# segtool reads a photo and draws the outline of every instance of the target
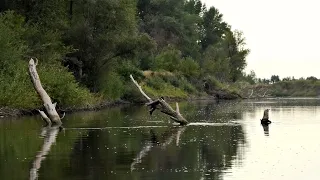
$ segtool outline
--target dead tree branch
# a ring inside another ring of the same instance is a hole
[[[44,104],[43,104],[46,110],[47,115],[46,113],[42,111],[39,111],[39,112],[44,120],[50,125],[49,120],[54,124],[60,125],[62,124],[61,119],[58,114],[55,108],[56,104],[57,103],[52,103],[51,99],[47,93],[42,86],[39,76],[37,72],[36,67],[38,63],[38,62],[37,58],[35,63],[32,57],[29,62],[29,73],[33,84],[35,89],[42,100]]]
[[[174,121],[180,124],[180,125],[184,125],[188,124],[188,122],[180,113],[179,106],[177,102],[176,105],[176,112],[162,97],[154,101],[143,91],[141,87],[133,77],[131,74],[130,77],[133,82],[137,87],[142,95],[150,102],[146,104],[150,109],[149,111],[151,116],[154,110],[158,109],[163,113],[169,115],[170,118]]]

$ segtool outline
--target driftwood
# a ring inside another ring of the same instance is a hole
[[[158,109],[163,113],[169,115],[170,118],[174,121],[180,124],[180,125],[184,125],[188,124],[188,121],[182,116],[180,112],[178,103],[176,103],[176,110],[175,110],[165,101],[163,97],[160,98],[156,100],[152,100],[142,89],[140,85],[136,82],[132,75],[130,75],[130,77],[134,84],[136,85],[140,92],[149,102],[146,105],[150,108],[149,112],[151,116],[156,109]]]
[[[249,96],[244,98],[246,99],[250,99],[259,98],[263,98],[267,96],[271,96],[269,95],[267,95],[268,90],[267,90],[261,95],[260,96],[257,92],[255,96],[254,94],[254,90],[252,89],[251,89],[251,92]]]
[[[46,113],[43,111],[38,110],[41,116],[47,124],[51,125],[52,124],[62,125],[61,119],[57,112],[55,108],[56,107],[56,103],[52,103],[51,99],[47,93],[42,86],[41,83],[39,76],[37,72],[36,67],[38,63],[38,62],[37,58],[35,63],[32,57],[29,62],[29,73],[33,84],[35,89],[42,100],[44,104],[43,104],[46,110]]]

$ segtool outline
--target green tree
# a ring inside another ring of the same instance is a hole
[[[202,49],[204,50],[209,46],[218,43],[225,34],[225,32],[230,30],[230,28],[228,24],[222,20],[223,15],[214,7],[211,7],[209,10],[204,12],[203,18],[203,22],[201,32],[202,37],[201,41]]]
[[[275,83],[280,81],[280,79],[278,75],[272,75],[270,80],[271,80],[272,83]]]
[[[234,82],[238,80],[242,75],[242,71],[243,71],[246,65],[246,57],[249,53],[249,50],[245,48],[245,40],[241,31],[236,31],[232,32],[230,31],[226,33],[224,40],[227,52],[227,58],[229,58],[230,67],[231,81]]]
[[[313,76],[310,76],[306,78],[306,80],[317,81],[318,79],[317,78]]]

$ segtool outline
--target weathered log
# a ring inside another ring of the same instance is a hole
[[[62,124],[61,119],[58,114],[55,108],[56,104],[56,103],[53,104],[50,97],[49,96],[42,86],[41,83],[39,76],[37,72],[36,67],[38,63],[38,59],[36,63],[32,58],[31,58],[29,62],[29,73],[35,89],[42,100],[44,104],[43,104],[45,108],[47,113],[47,117],[45,117],[42,115],[46,113],[42,113],[39,111],[43,119],[44,119],[46,122],[49,118],[52,123],[52,124],[56,124],[58,125]]]
[[[131,74],[130,77],[133,82],[138,88],[142,95],[150,102],[146,104],[150,109],[149,111],[151,116],[153,112],[153,111],[157,109],[158,109],[163,113],[169,115],[172,120],[180,124],[181,125],[187,125],[188,123],[188,121],[182,116],[180,112],[178,103],[176,103],[176,111],[165,101],[163,97],[160,98],[154,101],[143,91],[141,87],[133,77]]]

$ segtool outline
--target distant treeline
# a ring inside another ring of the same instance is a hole
[[[223,20],[222,15],[215,7],[207,7],[199,0],[41,0],[37,1],[19,0],[1,0],[0,8],[0,106],[4,106],[20,108],[33,108],[41,105],[29,79],[27,71],[27,62],[32,56],[39,59],[38,71],[43,84],[53,100],[64,106],[79,106],[88,105],[102,101],[120,99],[135,100],[135,89],[129,79],[129,74],[133,74],[137,80],[141,82],[146,90],[153,95],[161,95],[177,97],[206,94],[218,88],[222,88],[224,84],[231,84],[239,81],[251,79],[243,72],[246,65],[245,59],[249,52],[245,45],[244,37],[240,31],[233,31],[228,23]]]
[[[252,70],[249,75],[246,75],[247,83],[242,83],[238,86],[239,93],[244,97],[249,97],[251,93],[251,97],[288,97],[286,96],[295,97],[313,97],[320,96],[320,80],[313,76],[310,76],[306,78],[301,77],[297,79],[293,77],[286,77],[281,79],[278,75],[271,75],[270,79],[266,78],[260,79],[262,78],[256,78],[255,74]]]
[[[255,73],[253,70],[247,75],[245,75],[246,81],[251,83],[249,84],[272,84],[283,81],[293,81],[300,80],[298,81],[306,80],[315,81],[320,80],[314,76],[310,76],[306,78],[301,77],[297,79],[293,76],[288,76],[281,79],[279,75],[271,75],[270,79],[266,78],[257,78]]]

